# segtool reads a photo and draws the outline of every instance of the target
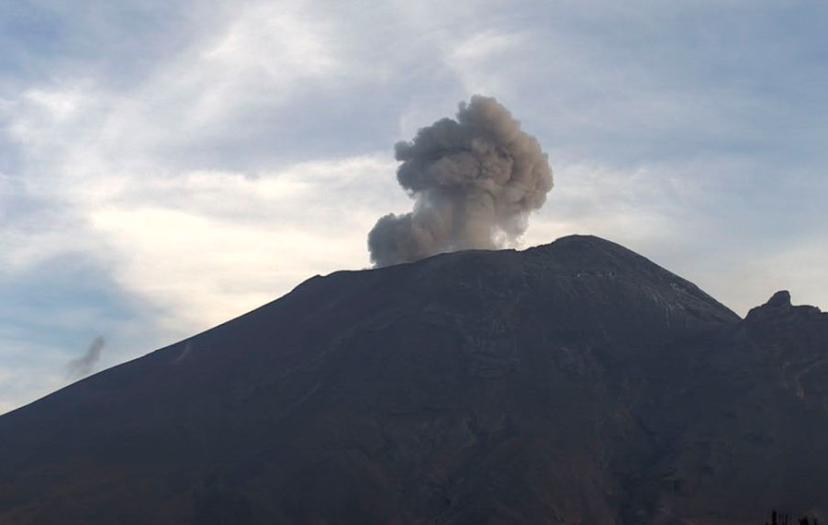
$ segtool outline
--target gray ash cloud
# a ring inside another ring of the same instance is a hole
[[[389,214],[380,218],[367,237],[372,262],[378,267],[417,260],[434,254],[465,249],[489,249],[502,247],[516,240],[527,229],[529,214],[543,205],[553,185],[552,173],[546,155],[535,138],[521,130],[520,124],[503,105],[493,98],[476,95],[467,103],[461,103],[455,119],[445,118],[419,130],[413,141],[397,143],[395,149],[396,159],[401,162],[397,172],[398,183],[414,198],[413,211],[401,215]]]

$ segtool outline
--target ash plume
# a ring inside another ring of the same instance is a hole
[[[101,356],[105,343],[105,339],[99,335],[91,343],[83,355],[70,361],[67,365],[66,370],[68,376],[77,379],[85,376],[91,373]]]
[[[371,259],[375,266],[384,266],[417,260],[438,253],[466,249],[493,249],[512,243],[527,229],[529,213],[541,207],[553,185],[552,173],[546,155],[535,138],[522,131],[519,123],[495,98],[473,95],[469,103],[461,102],[455,119],[444,118],[427,127],[420,129],[412,141],[396,143],[395,156],[401,163],[397,171],[398,183],[415,199],[413,211],[401,215],[389,214],[380,218],[369,234],[368,243]]]

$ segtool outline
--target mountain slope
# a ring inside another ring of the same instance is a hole
[[[271,523],[759,523],[769,505],[824,506],[816,487],[828,486],[825,444],[828,436],[826,315],[814,309],[796,309],[782,297],[751,313],[744,321],[693,285],[619,245],[593,237],[573,236],[528,251],[473,251],[441,255],[415,263],[312,278],[281,299],[202,334],[94,376],[0,418],[0,523],[246,524]],[[810,490],[792,476],[811,475]]]

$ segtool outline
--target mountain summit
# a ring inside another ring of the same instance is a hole
[[[439,255],[414,263],[313,277],[280,299],[204,333],[91,377],[0,418],[0,524],[197,524],[346,523],[759,524],[771,507],[819,513],[828,509],[828,315],[812,307],[793,307],[784,292],[742,319],[694,285],[615,243],[589,236],[574,236],[524,251],[470,251]]]

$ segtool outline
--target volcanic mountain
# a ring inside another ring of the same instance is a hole
[[[524,251],[465,251],[375,270],[340,272],[310,279],[279,300],[194,337],[88,378],[0,418],[0,524],[214,524],[333,523],[458,524],[500,523],[595,524],[760,524],[772,507],[816,514],[828,512],[828,315],[813,307],[795,307],[783,291],[743,319],[690,283],[617,244],[590,236],[574,236]]]

